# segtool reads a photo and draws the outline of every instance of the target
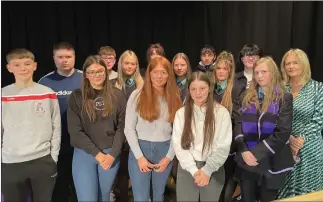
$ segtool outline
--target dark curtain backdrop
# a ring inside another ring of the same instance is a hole
[[[62,40],[68,41],[74,45],[76,50],[76,68],[81,69],[86,56],[90,54],[95,54],[100,46],[109,45],[115,48],[118,57],[124,50],[131,49],[138,55],[141,69],[146,67],[145,54],[149,44],[159,42],[165,47],[166,55],[169,60],[178,52],[184,52],[189,56],[193,69],[199,63],[199,50],[205,44],[212,44],[218,53],[225,49],[231,51],[237,59],[240,50],[245,43],[258,43],[267,55],[271,55],[279,65],[284,53],[290,48],[300,48],[308,53],[311,64],[313,78],[323,82],[321,62],[323,55],[321,48],[323,44],[323,2],[6,2],[2,2],[2,16],[1,20],[2,50],[2,86],[7,85],[13,82],[13,76],[8,73],[5,67],[6,63],[5,56],[10,49],[21,47],[28,48],[35,54],[38,65],[34,78],[36,81],[47,73],[55,69],[52,57],[52,48],[54,44]]]

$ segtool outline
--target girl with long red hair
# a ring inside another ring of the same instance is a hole
[[[148,65],[145,77],[146,78],[142,90],[136,89],[130,96],[127,104],[126,117],[125,134],[131,150],[129,154],[128,166],[134,197],[134,201],[148,201],[150,197],[154,201],[163,201],[165,186],[172,168],[172,161],[175,155],[171,142],[172,125],[176,111],[181,107],[181,102],[180,97],[171,63],[165,57],[159,56],[152,59]],[[152,184],[152,196],[150,196],[150,184]]]

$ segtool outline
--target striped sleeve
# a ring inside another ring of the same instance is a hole
[[[240,109],[241,109],[242,95],[238,96],[233,101],[232,117],[233,123],[233,134],[235,146],[237,147],[237,152],[243,153],[241,152],[249,151],[245,143],[244,142],[244,136],[242,132],[242,125]]]
[[[287,141],[288,141],[292,131],[293,100],[292,95],[288,93],[286,93],[283,98],[284,100],[281,105],[277,122],[277,126],[274,130],[273,134],[268,137],[254,147],[251,151],[258,161],[266,157],[273,155],[285,147]]]

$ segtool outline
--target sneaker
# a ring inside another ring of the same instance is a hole
[[[232,197],[232,202],[239,202],[241,199],[241,195],[239,193],[239,195],[233,198]]]
[[[110,195],[110,202],[115,202],[116,200],[115,194],[114,194],[113,190],[111,190]]]

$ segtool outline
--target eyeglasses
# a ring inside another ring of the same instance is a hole
[[[258,59],[259,57],[259,55],[246,55],[243,57],[250,59]]]
[[[159,76],[159,75],[163,77],[167,77],[168,75],[169,74],[165,71],[160,72],[156,71],[151,71],[151,75],[155,77]]]
[[[105,70],[101,70],[97,71],[87,71],[86,74],[91,77],[97,76],[101,76],[105,75]]]
[[[101,56],[101,57],[103,60],[112,61],[116,59],[113,57]]]

